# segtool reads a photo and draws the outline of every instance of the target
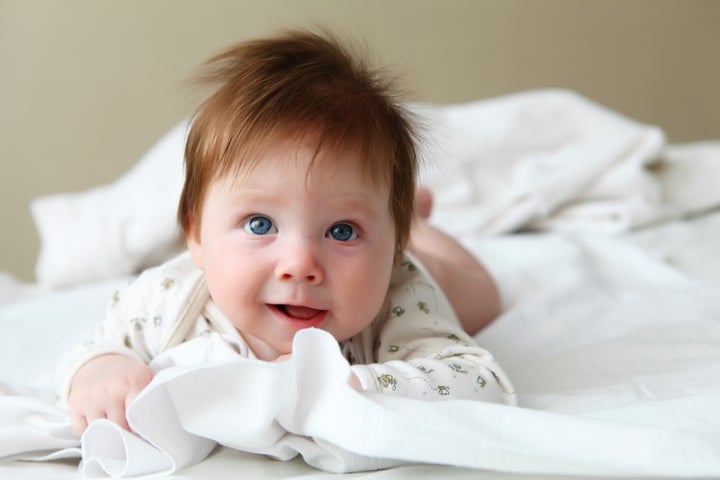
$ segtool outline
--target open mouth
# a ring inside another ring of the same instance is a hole
[[[306,321],[314,319],[327,311],[325,310],[320,310],[309,307],[283,304],[276,305],[271,305],[276,309],[283,313],[285,315],[295,320],[301,320]]]

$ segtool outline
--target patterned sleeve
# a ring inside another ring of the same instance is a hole
[[[410,259],[395,271],[389,293],[390,310],[379,334],[374,348],[376,363],[350,367],[360,380],[363,389],[428,400],[466,399],[515,404],[513,388],[507,377],[488,351],[479,347],[471,337],[464,332],[446,297],[425,272],[416,260]]]
[[[96,357],[107,354],[119,354],[129,356],[147,364],[163,349],[163,345],[176,323],[179,308],[183,306],[183,299],[188,293],[184,291],[193,286],[193,278],[187,279],[188,264],[182,256],[160,266],[146,270],[137,278],[114,293],[107,305],[104,319],[96,325],[92,339],[70,351],[65,355],[58,366],[57,375],[60,401],[66,401],[73,376],[86,363]],[[182,277],[186,280],[178,282]]]

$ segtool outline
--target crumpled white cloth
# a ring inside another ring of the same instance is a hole
[[[618,233],[655,219],[663,212],[661,183],[647,167],[656,162],[665,143],[664,133],[657,127],[641,124],[603,107],[573,92],[561,90],[539,90],[458,105],[417,107],[416,111],[427,127],[424,154],[428,165],[422,180],[436,193],[436,209],[433,219],[442,218],[441,228],[451,228],[455,235],[488,235],[526,229]]]
[[[55,404],[52,398],[48,398],[47,392],[35,389],[25,388],[10,384],[0,383],[0,459],[8,459],[19,458],[29,460],[52,460],[64,458],[77,458],[80,454],[78,439],[72,430],[66,412]]]
[[[717,362],[720,309],[717,291],[691,281],[621,239],[554,234],[543,236],[514,236],[470,245],[475,253],[487,260],[503,294],[505,313],[476,339],[491,351],[515,383],[521,408],[469,401],[428,402],[355,391],[345,384],[350,370],[332,337],[320,331],[304,331],[297,337],[292,360],[276,364],[238,358],[232,342],[215,334],[183,344],[156,359],[157,377],[132,405],[128,415],[136,434],[125,432],[104,420],[91,425],[82,441],[83,475],[89,478],[115,476],[162,476],[201,460],[217,444],[285,459],[300,454],[308,464],[330,471],[353,471],[410,463],[429,463],[517,473],[620,476],[717,477],[720,472],[720,366]],[[5,388],[0,396],[0,457],[48,458],[81,454],[63,412],[46,396],[36,397],[35,392]]]
[[[304,330],[296,336],[293,359],[283,363],[269,363],[237,357],[231,343],[215,333],[187,343],[158,358],[164,368],[127,410],[132,434],[103,419],[90,424],[82,439],[82,463],[80,469],[83,478],[131,477],[152,478],[163,476],[203,460],[217,444],[287,460],[300,454],[308,464],[329,472],[346,472],[377,469],[413,463],[437,464],[522,473],[539,473],[605,475],[705,475],[720,472],[720,431],[710,425],[678,426],[629,424],[601,417],[596,419],[472,401],[429,402],[356,391],[347,385],[349,368],[331,335],[319,330]],[[702,401],[714,403],[720,400],[720,394]]]

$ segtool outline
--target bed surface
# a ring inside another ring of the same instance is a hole
[[[720,258],[716,245],[720,234],[720,194],[715,187],[720,169],[720,142],[707,142],[688,145],[667,145],[661,131],[635,123],[566,92],[537,92],[479,103],[431,110],[446,136],[436,171],[425,171],[425,181],[436,193],[437,207],[431,221],[453,233],[488,266],[500,286],[504,313],[477,337],[478,342],[493,353],[515,384],[520,408],[458,404],[456,429],[446,434],[435,421],[454,421],[448,404],[395,404],[378,399],[350,399],[359,408],[372,404],[389,428],[383,432],[381,422],[367,420],[366,428],[376,434],[374,441],[349,430],[325,437],[342,446],[343,461],[363,463],[361,455],[369,452],[403,461],[390,469],[334,475],[312,467],[299,458],[284,462],[227,448],[215,448],[206,459],[176,471],[169,478],[378,478],[538,478],[717,477],[720,473],[720,361]],[[0,400],[8,403],[14,391],[52,403],[53,370],[64,350],[85,340],[115,289],[130,279],[128,272],[103,273],[87,267],[72,274],[90,276],[71,285],[25,285],[0,276],[0,383],[5,393]],[[76,459],[44,462],[0,462],[1,478],[78,478]],[[8,447],[12,433],[6,416],[0,424],[0,449]],[[388,415],[402,406],[410,422],[398,432],[396,418]],[[161,227],[154,243],[167,251],[174,248]],[[436,433],[415,451],[407,447],[432,432]],[[543,114],[562,120],[548,130]],[[348,414],[339,407],[323,412],[329,417]],[[397,439],[381,448],[376,438]],[[458,431],[472,441],[457,444]],[[139,252],[137,257],[150,258],[159,252]],[[437,465],[412,465],[426,460]]]
[[[696,243],[694,249],[679,248],[678,237],[703,238],[718,231],[720,213],[689,220],[677,221],[609,242],[554,235],[531,235],[491,239],[475,246],[479,253],[489,257],[502,286],[515,286],[505,298],[507,313],[477,338],[498,357],[515,383],[521,407],[636,425],[691,426],[701,423],[720,426],[715,406],[720,398],[720,367],[717,363],[718,316],[717,291],[720,285],[714,242]],[[60,292],[26,291],[26,298],[5,304],[0,310],[0,322],[5,330],[12,324],[12,334],[0,338],[0,365],[16,365],[2,370],[2,382],[44,390],[64,347],[82,340],[114,288],[128,280],[124,277],[101,283],[79,286]],[[401,466],[376,472],[330,474],[311,467],[299,457],[287,462],[219,447],[205,460],[180,471],[167,478],[225,478],[231,471],[233,478],[454,478],[567,478],[557,474],[497,472],[435,465]],[[0,462],[1,478],[78,479],[76,459],[43,462]],[[612,285],[603,284],[609,277],[595,278],[596,283],[578,277],[593,274],[593,269],[575,262],[581,245],[587,260],[608,261],[625,250],[626,256],[618,261],[628,267]],[[28,355],[28,338],[34,338],[36,356]],[[701,269],[691,261],[697,256],[707,260]],[[625,290],[623,286],[643,284],[643,289]],[[618,478],[632,475],[602,475],[598,478]],[[709,304],[698,302],[707,292]],[[662,261],[673,257],[673,268]],[[25,360],[21,368],[16,364],[19,358]],[[567,477],[582,478],[586,475],[573,474]]]

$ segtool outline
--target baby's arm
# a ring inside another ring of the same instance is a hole
[[[125,413],[126,408],[142,389],[149,384],[153,377],[153,372],[147,365],[158,352],[164,333],[173,327],[171,316],[159,317],[165,311],[157,301],[158,291],[166,291],[168,297],[174,292],[163,287],[162,280],[167,276],[164,269],[152,269],[146,271],[137,279],[115,292],[107,307],[104,319],[96,324],[92,340],[68,352],[58,366],[59,395],[61,402],[66,402],[70,420],[76,433],[81,434],[90,422],[96,419],[107,418],[121,426],[127,428]]]
[[[72,380],[67,400],[69,417],[75,431],[79,436],[93,420],[106,418],[126,429],[129,429],[126,419],[126,408],[144,387],[148,385],[154,376],[154,372],[144,363],[132,357],[120,354],[107,354],[93,358],[86,363],[77,371]]]
[[[126,408],[135,397],[153,378],[153,372],[147,365],[149,358],[144,330],[135,328],[142,313],[135,310],[135,306],[144,304],[132,284],[121,291],[122,300],[113,299],[110,303],[104,319],[96,325],[93,340],[68,352],[63,358],[58,368],[60,400],[66,402],[70,421],[75,431],[79,436],[93,420],[106,418],[127,429],[128,427],[125,416]],[[134,309],[128,313],[128,305]]]
[[[477,259],[454,239],[429,224],[427,220],[432,206],[432,198],[429,191],[421,188],[417,191],[415,199],[416,205],[415,211],[416,217],[412,227],[409,249],[425,266],[448,298],[465,331],[471,335],[477,333],[499,315],[501,310],[499,293],[494,281],[485,268]]]
[[[352,365],[351,370],[359,381],[362,389],[416,398],[441,400],[455,398],[514,404],[514,396],[512,384],[489,352],[483,349],[462,329],[443,293],[424,275],[420,266],[409,259],[393,274],[393,286],[389,294],[390,307],[389,316],[382,327],[375,352],[375,363]]]

